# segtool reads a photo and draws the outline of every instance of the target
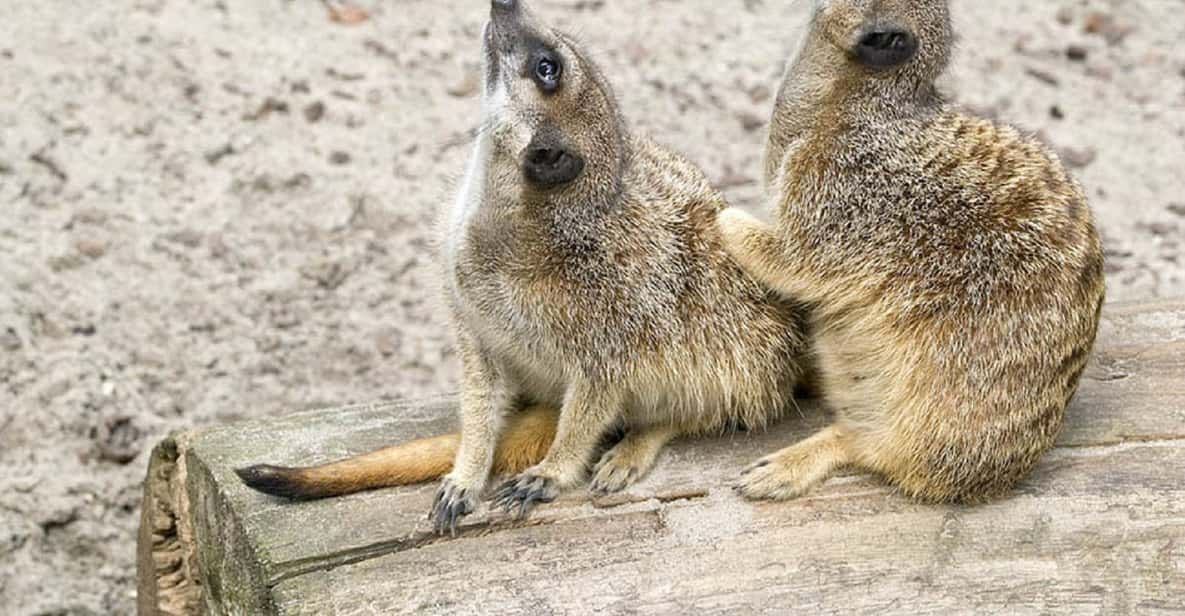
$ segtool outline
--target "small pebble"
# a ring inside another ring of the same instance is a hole
[[[1088,55],[1087,49],[1079,45],[1070,45],[1066,50],[1066,55],[1069,60],[1079,62],[1083,62],[1087,59]]]
[[[478,92],[480,85],[480,81],[477,75],[471,71],[466,71],[464,75],[455,83],[449,86],[446,91],[449,95],[458,98],[467,98],[473,96]]]
[[[752,112],[745,111],[738,114],[738,118],[743,129],[747,132],[752,132],[765,126],[766,122],[765,118]]]
[[[107,244],[103,241],[91,238],[80,238],[75,243],[75,247],[80,254],[92,259],[97,259],[103,256],[107,250]]]
[[[1070,147],[1060,148],[1059,154],[1065,164],[1073,168],[1083,168],[1088,166],[1096,160],[1097,156],[1097,152],[1093,147],[1074,148]]]
[[[20,338],[14,329],[10,328],[6,328],[3,333],[0,333],[0,349],[11,352],[15,352],[21,349],[23,344]]]
[[[315,123],[321,120],[325,116],[326,106],[322,101],[316,101],[306,106],[303,111],[303,114],[306,120],[310,123]]]
[[[1045,70],[1031,67],[1027,67],[1026,71],[1029,75],[1051,86],[1058,86],[1060,82],[1056,76],[1050,72]]]

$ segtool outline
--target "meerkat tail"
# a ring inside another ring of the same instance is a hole
[[[418,439],[342,460],[317,466],[296,468],[258,465],[235,470],[246,485],[263,493],[292,499],[309,500],[342,495],[373,489],[414,484],[440,478],[451,470],[460,442],[460,434],[454,433]],[[493,469],[495,474],[511,474],[520,472],[543,459],[554,439],[559,410],[542,407],[533,407],[510,417],[495,451]]]

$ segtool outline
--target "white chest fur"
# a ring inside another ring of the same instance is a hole
[[[446,231],[445,245],[447,254],[451,263],[455,264],[459,254],[463,249],[470,222],[484,201],[493,147],[490,133],[506,107],[507,93],[503,85],[484,95],[482,103],[482,128],[478,133],[454,202]]]

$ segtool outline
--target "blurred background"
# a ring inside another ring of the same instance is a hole
[[[453,392],[459,382],[433,255],[434,222],[449,202],[477,120],[479,79],[478,35],[488,8],[484,0],[351,0],[352,4],[304,0],[5,1],[0,27],[0,614],[123,614],[134,610],[134,546],[141,481],[151,444],[169,431],[324,406]],[[1185,296],[1185,37],[1184,0],[951,0],[961,39],[955,67],[943,85],[954,100],[1035,133],[1058,150],[1088,191],[1105,238],[1111,301]],[[630,122],[699,163],[734,204],[761,211],[759,169],[768,115],[783,66],[805,26],[810,0],[533,0],[537,12],[583,39],[615,86]]]

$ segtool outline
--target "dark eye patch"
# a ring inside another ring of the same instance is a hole
[[[880,68],[896,66],[911,60],[918,50],[918,42],[916,37],[909,31],[897,28],[877,28],[862,35],[856,47],[854,54],[858,62],[871,67]]]

